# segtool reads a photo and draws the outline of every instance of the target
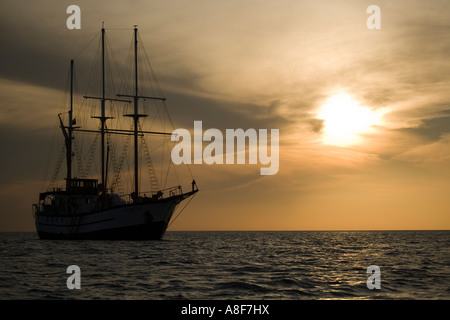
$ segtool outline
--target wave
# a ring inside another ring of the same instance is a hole
[[[34,235],[0,234],[1,269],[0,278],[2,285],[0,299],[147,299],[450,299],[450,279],[448,266],[450,261],[450,232],[385,232],[174,232],[168,232],[164,242],[99,242],[75,241],[65,242],[36,240]],[[75,291],[66,288],[66,267],[73,264],[81,268],[81,289]],[[381,290],[370,290],[365,283],[369,276],[365,271],[369,265],[378,265],[381,271]]]

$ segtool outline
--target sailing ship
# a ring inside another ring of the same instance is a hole
[[[139,87],[138,42],[137,26],[135,26],[133,38],[134,46],[134,70],[131,81],[133,92],[126,94],[117,94],[113,97],[106,97],[105,62],[105,28],[101,28],[101,83],[101,94],[97,96],[84,96],[85,99],[93,99],[100,102],[100,115],[91,117],[100,121],[96,130],[87,129],[77,125],[74,113],[74,59],[70,63],[70,107],[67,113],[68,119],[65,124],[62,114],[57,114],[64,141],[66,170],[63,186],[50,188],[40,193],[38,203],[33,204],[36,230],[40,239],[89,239],[112,240],[158,240],[162,238],[178,206],[185,200],[190,198],[189,202],[198,191],[195,180],[193,180],[188,192],[183,192],[181,184],[165,188],[159,187],[155,177],[151,178],[153,189],[142,193],[140,189],[140,143],[146,135],[159,135],[170,138],[170,133],[158,131],[147,131],[142,128],[141,119],[149,115],[141,113],[140,107],[141,101],[158,101],[165,104],[165,96],[143,96]],[[133,141],[134,149],[131,156],[134,168],[129,170],[134,176],[131,190],[123,195],[115,192],[108,181],[108,172],[110,153],[110,136],[125,136]],[[75,151],[74,144],[75,136],[82,133],[100,136],[99,172],[97,177],[75,177],[72,172]],[[109,128],[107,121],[113,118],[107,114],[106,101],[123,102],[133,106],[132,113],[122,114],[129,122],[131,129],[121,128]]]

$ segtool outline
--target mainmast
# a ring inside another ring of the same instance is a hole
[[[71,185],[72,173],[72,156],[73,122],[73,92],[74,62],[75,61],[71,60],[70,65],[70,99],[69,122],[68,134],[67,153],[67,170],[66,190],[70,189],[67,187]]]
[[[134,110],[133,114],[127,114],[123,116],[132,117],[134,126],[133,130],[134,140],[134,184],[133,199],[137,201],[139,196],[139,149],[138,138],[144,131],[139,131],[139,118],[148,116],[145,114],[139,114],[139,98],[147,99],[151,99],[165,101],[167,98],[159,97],[145,96],[139,95],[138,70],[138,42],[137,27],[135,24],[134,29],[134,95],[121,94],[117,94],[117,96],[122,97],[132,97],[134,101]],[[147,133],[161,134],[165,134],[167,133],[149,132]]]
[[[107,169],[109,148],[106,148],[105,138],[105,134],[128,134],[134,136],[134,189],[132,195],[134,200],[138,201],[139,193],[139,144],[138,137],[145,133],[152,134],[170,135],[172,133],[145,131],[139,130],[139,118],[148,116],[145,114],[139,114],[139,99],[149,99],[165,101],[167,99],[163,97],[143,96],[139,94],[138,56],[138,41],[137,26],[134,26],[134,94],[117,94],[118,97],[122,97],[133,98],[134,104],[134,109],[132,114],[126,114],[125,116],[133,118],[133,130],[108,129],[106,125],[106,121],[113,118],[106,116],[105,107],[106,101],[118,101],[131,103],[131,100],[111,98],[106,97],[105,66],[105,30],[102,25],[101,34],[102,88],[101,96],[84,96],[84,98],[101,100],[101,115],[92,117],[100,120],[101,125],[99,130],[84,130],[70,127],[69,134],[71,137],[73,131],[100,133],[101,137],[101,194],[106,194],[107,188]],[[65,141],[70,140],[67,136]],[[64,129],[64,135],[67,135]],[[72,148],[69,145],[67,149]],[[72,119],[70,125],[72,125]]]
[[[69,127],[64,126],[64,123],[61,117],[61,114],[57,114],[60,122],[60,126],[64,136],[66,148],[66,162],[67,168],[66,173],[67,171],[66,182],[66,191],[69,191],[70,189],[72,177],[72,151],[73,129],[74,131],[73,122],[73,77],[74,63],[71,59],[70,70],[70,108],[68,113],[69,115]]]
[[[85,98],[90,98],[99,99],[101,102],[101,115],[92,117],[99,119],[101,124],[100,128],[101,142],[101,193],[103,196],[106,192],[107,185],[106,187],[105,160],[105,138],[106,120],[112,117],[106,117],[105,106],[105,102],[107,99],[105,96],[106,85],[105,84],[105,30],[102,26],[101,33],[101,56],[102,64],[101,68],[102,74],[102,90],[101,97],[89,97],[85,96]]]
[[[105,30],[103,26],[101,31],[102,53],[102,87],[101,110],[101,115],[100,119],[101,123],[101,130],[100,128],[101,134],[101,172],[102,190],[102,194],[105,194],[106,189],[105,178],[105,123],[107,118],[105,116]]]
[[[138,61],[137,57],[138,55],[137,48],[138,43],[137,36],[137,25],[134,28],[134,50],[135,72],[135,85],[134,108],[134,153],[135,165],[134,180],[135,184],[134,191],[137,197],[139,194],[138,168],[139,164],[138,157],[138,124],[139,120],[138,107]]]
[[[106,85],[105,78],[106,80],[105,71],[105,29],[106,28],[102,27],[101,32],[101,56],[102,64],[101,68],[102,72],[102,90],[101,97],[97,97],[85,96],[85,98],[98,99],[101,101],[101,115],[92,117],[99,119],[101,124],[100,128],[101,142],[101,194],[106,194],[107,187],[106,182],[106,174],[105,151],[105,144],[106,124],[106,120],[113,118],[106,116],[105,107],[107,100],[114,101],[121,101],[130,102],[126,100],[124,100],[107,98],[105,95],[106,89]]]

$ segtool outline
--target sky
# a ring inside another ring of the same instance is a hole
[[[202,120],[203,128],[232,129],[279,129],[279,171],[274,175],[260,176],[260,165],[191,164],[190,168],[201,191],[167,230],[449,230],[450,223],[450,4],[447,0],[349,1],[268,0],[117,1],[23,1],[1,0],[0,5],[0,148],[0,231],[34,231],[32,207],[45,187],[45,173],[59,112],[63,109],[69,60],[75,58],[77,65],[89,65],[83,48],[99,33],[103,20],[109,39],[116,48],[128,49],[133,26],[137,25],[159,83],[167,99],[167,106],[176,127],[192,130],[194,121]],[[81,29],[69,30],[66,26],[68,5],[77,4],[81,10]],[[371,14],[365,11],[371,4],[380,7],[380,29],[369,29],[366,23]]]

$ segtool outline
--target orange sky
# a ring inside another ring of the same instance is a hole
[[[48,155],[57,124],[57,114],[66,107],[65,83],[70,59],[75,57],[78,65],[90,66],[83,47],[98,33],[104,20],[109,39],[120,56],[128,49],[132,26],[137,24],[151,62],[167,99],[167,104],[175,126],[192,130],[194,120],[202,120],[204,128],[280,129],[280,168],[275,176],[260,176],[260,165],[190,165],[200,191],[168,230],[297,230],[450,229],[450,72],[450,3],[446,1],[270,1],[138,1],[125,5],[120,1],[76,1],[82,12],[81,30],[67,30],[66,25],[68,3],[52,0],[25,5],[16,1],[4,0],[0,5],[1,43],[0,64],[0,141],[2,153],[0,171],[0,231],[35,231],[31,207],[46,186],[44,179]],[[344,105],[334,105],[343,121],[320,116],[322,107],[339,94],[344,94],[352,100]],[[368,30],[366,7],[376,3],[381,9],[381,30]],[[336,139],[356,123],[363,123],[362,118],[354,117],[359,109],[379,116],[344,138]],[[346,115],[344,107],[355,104],[355,108]],[[337,132],[330,129],[333,120],[337,121]],[[353,143],[343,143],[349,135]]]

